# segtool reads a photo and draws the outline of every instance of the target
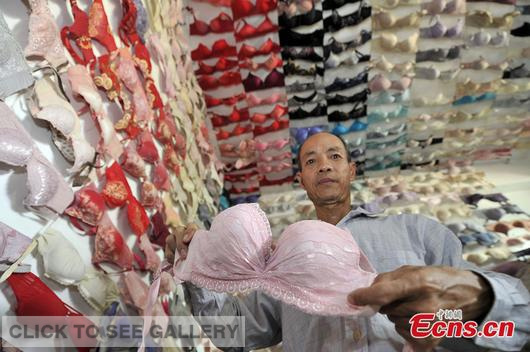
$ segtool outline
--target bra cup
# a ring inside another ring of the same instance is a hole
[[[15,262],[31,243],[33,241],[31,239],[8,226],[1,222],[0,223],[0,262],[8,262],[12,263]]]
[[[376,64],[376,68],[386,72],[390,72],[394,67],[394,65],[390,62],[388,61],[384,55],[382,55],[380,61]]]
[[[63,135],[68,136],[73,132],[75,127],[76,121],[76,117],[71,110],[59,105],[48,105],[38,112],[36,115],[37,118],[48,121],[53,127],[60,131]]]
[[[398,42],[398,39],[396,35],[392,33],[383,33],[380,38],[381,47],[388,50],[393,50],[396,46]]]
[[[87,303],[98,312],[102,312],[108,305],[108,303],[119,299],[119,290],[115,282],[106,275],[100,272],[93,271],[88,273],[84,279],[77,285],[78,290],[80,294]]]
[[[490,39],[490,44],[497,46],[507,46],[508,44],[509,39],[508,34],[507,32],[500,32],[494,37]]]
[[[387,79],[387,78],[380,74],[377,74],[368,84],[369,89],[373,92],[388,90],[391,86],[392,85],[391,81]]]
[[[464,25],[464,21],[460,19],[458,19],[456,24],[452,27],[447,30],[446,35],[446,36],[451,38],[456,37],[462,32]]]
[[[383,29],[391,27],[394,23],[394,19],[390,12],[381,12],[374,15],[374,19],[378,25],[377,27]]]
[[[34,162],[30,161],[27,165],[27,183],[29,190],[28,194],[24,200],[24,204],[31,206],[45,206],[53,197],[58,192],[59,186],[59,182],[64,182],[51,168],[47,163],[37,159]],[[69,202],[65,207],[69,205]]]
[[[16,166],[25,166],[31,158],[34,151],[32,146],[32,141],[28,140],[27,135],[17,130],[9,128],[0,129],[0,161]]]
[[[481,30],[480,31],[472,35],[471,40],[472,43],[476,46],[484,46],[484,45],[488,44],[491,38],[490,34]]]
[[[435,38],[439,38],[444,36],[447,30],[446,26],[440,21],[440,20],[438,16],[437,21],[430,29],[431,36]]]
[[[80,281],[84,276],[86,271],[86,267],[76,249],[62,234],[49,228],[38,240],[38,250],[43,259],[45,271],[45,276],[63,285],[71,285]]]

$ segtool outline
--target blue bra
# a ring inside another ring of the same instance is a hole
[[[382,128],[377,128],[376,130],[368,132],[366,138],[369,139],[375,139],[388,137],[390,135],[397,135],[405,131],[406,129],[407,124],[406,123],[402,123],[395,126],[390,127],[385,130],[380,129]]]
[[[464,96],[454,101],[453,104],[455,106],[473,103],[478,102],[491,100],[495,100],[496,98],[496,94],[492,92],[487,92],[483,94],[478,96]]]
[[[405,90],[405,91],[393,94],[388,91],[384,91],[376,95],[370,96],[367,100],[368,104],[373,105],[379,105],[397,103],[405,102],[409,101],[410,97],[410,89]]]
[[[342,135],[347,134],[353,132],[365,130],[367,127],[367,123],[362,122],[358,120],[357,120],[348,128],[346,128],[343,124],[339,123],[333,128],[332,133],[336,135]]]
[[[388,122],[389,119],[393,119],[397,118],[406,117],[408,114],[408,107],[403,105],[392,111],[384,112],[379,110],[371,111],[367,116],[368,123],[371,124],[379,122]]]
[[[398,151],[387,155],[380,156],[366,160],[365,171],[378,171],[401,166],[401,152]]]
[[[367,149],[383,149],[396,146],[401,144],[405,144],[406,143],[408,138],[406,134],[404,134],[394,139],[394,140],[382,142],[372,141],[367,142],[366,145]]]

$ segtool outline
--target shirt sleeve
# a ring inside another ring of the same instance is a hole
[[[426,259],[428,265],[447,265],[471,271],[484,278],[490,285],[493,291],[494,299],[492,307],[479,326],[479,332],[488,321],[514,321],[515,327],[513,337],[498,337],[490,338],[477,336],[473,340],[474,346],[503,351],[520,351],[530,338],[530,294],[520,280],[505,274],[483,270],[462,259],[462,247],[460,241],[448,228],[433,220],[422,217],[424,224],[419,228],[423,228],[425,241]],[[450,350],[471,350],[458,348],[471,342],[471,340],[459,339],[447,339],[443,342],[444,347],[454,346]],[[479,347],[474,350],[481,350]]]
[[[273,346],[281,342],[282,337],[281,322],[281,303],[278,301],[258,291],[254,291],[245,296],[240,298],[226,294],[212,292],[205,289],[199,288],[190,283],[183,283],[186,302],[191,305],[193,316],[237,316],[244,317],[245,321],[245,348],[220,348],[225,351],[238,352],[264,348]]]

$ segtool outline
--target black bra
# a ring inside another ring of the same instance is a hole
[[[328,121],[333,122],[339,122],[346,121],[351,119],[355,119],[366,116],[366,112],[367,110],[366,105],[362,104],[363,105],[359,108],[356,107],[358,106],[354,106],[354,108],[348,112],[340,111],[335,111],[329,114],[328,115]]]
[[[368,74],[367,70],[358,74],[356,77],[348,79],[346,78],[338,78],[340,77],[335,78],[334,82],[330,85],[325,88],[327,93],[348,89],[363,83],[367,83]]]
[[[525,78],[530,78],[530,70],[527,69],[525,63],[522,64],[513,68],[509,68],[505,71],[503,73],[503,79]]]
[[[317,65],[313,65],[309,68],[308,69],[297,66],[294,62],[290,61],[284,66],[284,73],[288,75],[314,76],[318,74],[319,76],[323,76],[324,72],[324,68]]]
[[[324,21],[324,28],[330,32],[334,32],[346,27],[354,26],[360,23],[371,16],[371,7],[367,6],[362,6],[359,10],[353,13],[343,17],[340,17],[339,13],[335,10],[333,10],[331,16],[327,17]]]
[[[324,105],[318,104],[315,108],[310,111],[306,111],[301,108],[296,109],[295,111],[289,112],[289,115],[290,119],[297,120],[303,119],[311,117],[326,116],[327,114],[327,107]]]
[[[345,96],[338,94],[335,95],[331,97],[327,98],[327,105],[329,106],[355,103],[359,102],[363,102],[367,100],[367,97],[369,93],[369,89],[367,88],[350,96]]]
[[[439,48],[422,51],[418,51],[416,54],[416,62],[422,62],[426,61],[441,62],[456,59],[460,57],[460,52],[461,46],[455,46],[448,49],[447,48],[443,49]]]
[[[363,0],[325,0],[322,5],[323,6],[323,10],[331,10],[339,8],[348,3],[355,3]]]
[[[302,97],[294,96],[288,100],[288,104],[290,107],[293,106],[298,106],[307,104],[322,101],[320,100],[325,100],[326,96],[324,94],[320,93],[315,90],[313,93],[306,97]]]
[[[331,43],[324,46],[324,56],[325,58],[329,57],[330,52],[333,52],[334,54],[338,54],[346,50],[354,48],[362,45],[371,40],[372,36],[372,32],[362,29],[359,37],[351,41],[344,43],[336,41],[335,38],[331,37],[328,42]]]
[[[530,24],[529,22],[525,22],[522,26],[519,27],[514,29],[511,31],[511,35],[518,37],[525,37],[530,36]]]
[[[309,47],[322,46],[324,31],[320,29],[308,34],[302,34],[292,31],[288,29],[283,28],[279,30],[279,35],[282,46],[302,46]]]
[[[286,92],[288,93],[292,93],[303,92],[309,90],[315,90],[315,85],[312,81],[312,83],[299,83],[298,81],[294,83],[289,85],[286,85]]]
[[[316,62],[322,62],[323,58],[314,51],[314,48],[310,47],[299,49],[291,47],[283,47],[282,52],[282,58],[285,60],[302,60]]]
[[[288,17],[285,13],[279,16],[279,26],[286,28],[295,28],[301,26],[307,26],[312,25],[318,21],[322,20],[322,11],[313,8],[310,12],[304,14],[291,17]]]

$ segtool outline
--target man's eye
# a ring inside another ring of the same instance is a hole
[[[310,159],[306,161],[306,165],[312,164],[314,161],[313,159]]]
[[[332,157],[333,159],[337,159],[341,158],[341,155],[339,154],[333,154]]]

